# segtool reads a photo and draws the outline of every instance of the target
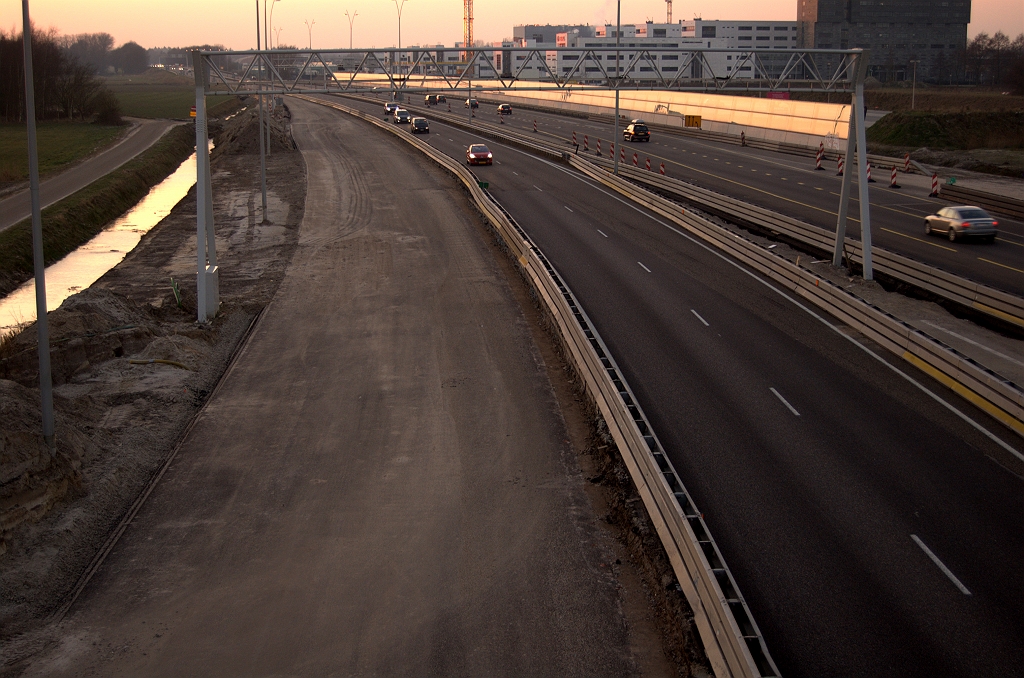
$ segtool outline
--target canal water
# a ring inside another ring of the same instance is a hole
[[[133,208],[89,241],[57,262],[46,268],[45,281],[48,310],[54,310],[70,296],[88,287],[122,260],[138,243],[143,236],[170,212],[196,182],[196,156],[194,152],[177,170],[156,186]],[[35,281],[31,280],[0,301],[0,336],[17,327],[34,322],[36,318]]]

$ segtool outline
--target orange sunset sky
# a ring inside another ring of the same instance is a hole
[[[235,49],[255,48],[255,17],[257,1],[262,11],[263,0],[30,0],[31,20],[41,28],[55,28],[63,34],[104,32],[112,34],[117,45],[130,41],[149,47],[219,44]],[[356,14],[353,30],[355,48],[393,46],[397,39],[397,12],[395,0],[277,0],[271,26],[279,30],[279,43],[307,48],[310,36],[305,21],[312,23],[312,45],[319,48],[349,47],[349,24],[344,13]],[[475,39],[491,42],[511,37],[513,24],[615,23],[615,0],[475,0]],[[451,44],[462,39],[462,2],[458,0],[406,0],[402,13],[402,44],[406,45]],[[691,19],[698,15],[705,19],[796,20],[796,0],[674,0],[673,19]],[[1001,30],[1012,38],[1024,30],[1024,0],[974,0],[968,36]],[[622,22],[637,23],[649,20],[666,21],[665,0],[622,0]],[[0,29],[21,31],[21,0],[0,0]]]

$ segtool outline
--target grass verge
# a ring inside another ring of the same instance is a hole
[[[126,126],[105,126],[82,122],[41,122],[37,124],[37,144],[40,176],[45,177],[60,171],[111,144],[130,128]],[[28,180],[27,126],[23,124],[0,124],[0,182],[19,182]]]
[[[193,125],[183,125],[172,129],[152,147],[124,165],[81,190],[42,211],[44,257],[46,265],[52,264],[89,240],[108,224],[137,203],[155,185],[172,173],[193,151],[195,144],[195,130]],[[33,276],[31,221],[27,219],[0,233],[0,296],[8,294]]]
[[[867,141],[873,143],[920,148],[971,150],[976,149],[1024,149],[1024,112],[987,112],[953,113],[911,112],[891,112],[866,130]]]
[[[190,108],[195,105],[195,93],[193,89],[166,91],[116,91],[115,95],[120,103],[122,115],[132,117],[181,119],[190,118]],[[211,108],[221,103],[236,98],[229,95],[207,96],[207,107]]]

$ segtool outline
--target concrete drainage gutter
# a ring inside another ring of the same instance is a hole
[[[478,183],[473,174],[459,162],[376,117],[337,103],[300,95],[305,100],[340,110],[396,134],[459,179],[527,274],[537,294],[557,326],[568,353],[587,390],[601,412],[669,558],[678,582],[694,613],[694,619],[715,675],[721,678],[731,677],[768,678],[779,674],[750,611],[705,524],[612,357],[587,316],[557,272],[510,216]],[[553,151],[537,146],[547,155]]]

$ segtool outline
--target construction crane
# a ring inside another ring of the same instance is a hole
[[[666,23],[671,24],[672,22],[672,0],[665,0],[667,5],[667,18]],[[468,3],[472,0],[467,0]]]
[[[473,0],[464,0],[464,47],[470,50],[473,46]],[[470,56],[468,51],[464,59],[468,60]]]

